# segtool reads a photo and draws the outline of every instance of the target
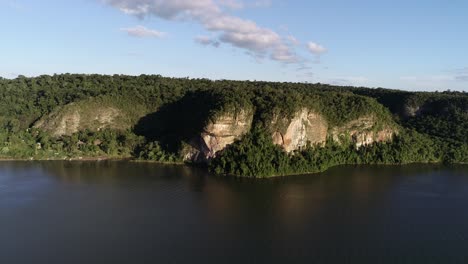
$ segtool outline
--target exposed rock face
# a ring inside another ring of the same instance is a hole
[[[337,142],[341,142],[346,139],[349,140],[358,147],[369,145],[375,142],[391,141],[396,131],[388,127],[376,130],[377,119],[373,116],[367,116],[349,122],[342,126],[329,129],[328,123],[323,116],[305,108],[294,114],[293,118],[281,118],[277,116],[273,117],[272,125],[275,129],[272,133],[272,137],[273,143],[281,146],[285,151],[290,152],[303,148],[309,143],[313,145],[316,144],[324,144],[329,135]]]
[[[274,116],[272,123],[272,127],[275,128],[272,135],[273,143],[281,146],[285,151],[290,152],[294,151],[306,146],[308,143],[315,144],[321,144],[326,141],[328,129],[328,125],[325,119],[320,115],[305,108],[295,114],[291,119],[284,117]]]
[[[113,129],[123,129],[131,127],[122,127],[122,122],[120,122],[123,116],[120,110],[112,107],[94,107],[91,109],[81,106],[72,103],[55,111],[39,120],[33,127],[50,132],[53,136],[57,137],[65,135],[70,135],[86,129],[93,131],[97,131],[108,128]]]
[[[250,131],[253,119],[253,112],[243,110],[238,113],[225,113],[217,117],[206,125],[202,132],[191,141],[190,144],[192,148],[188,150],[184,157],[185,161],[202,162],[214,158],[218,152],[224,149],[238,139]]]
[[[355,144],[357,148],[368,145],[372,144],[375,142],[383,142],[392,140],[393,136],[395,135],[395,131],[388,127],[377,130],[375,128],[377,121],[374,116],[367,116],[349,122],[341,127],[334,128],[331,132],[333,139],[337,142],[341,142],[343,138],[349,138]]]
[[[420,109],[420,107],[405,105],[403,111],[403,116],[406,117],[413,117],[417,115]]]

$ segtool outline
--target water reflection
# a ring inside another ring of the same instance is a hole
[[[468,257],[468,211],[468,166],[447,167],[426,165],[396,166],[337,167],[322,174],[298,176],[268,180],[246,180],[212,176],[202,170],[186,167],[115,161],[93,162],[65,162],[0,162],[0,263],[26,263],[46,261],[50,263],[68,263],[72,260],[87,263],[113,262],[118,263],[176,263],[303,262],[334,263],[428,263],[442,259],[447,264]],[[19,250],[29,254],[18,254]]]

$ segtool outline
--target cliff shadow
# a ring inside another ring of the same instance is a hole
[[[134,128],[134,132],[138,135],[143,136],[149,141],[158,141],[165,150],[175,152],[180,149],[182,142],[188,142],[196,135],[202,131],[209,118],[211,112],[216,105],[216,99],[211,92],[197,91],[187,93],[184,97],[174,102],[164,105],[156,112],[147,115],[140,119]]]

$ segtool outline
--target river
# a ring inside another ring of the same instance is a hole
[[[90,162],[8,162],[0,162],[0,263],[10,264],[25,263],[250,263],[468,263],[468,165],[448,167],[433,165],[389,166],[346,166],[334,168],[321,174],[288,177],[269,180],[253,180],[218,177],[196,168],[116,161]]]

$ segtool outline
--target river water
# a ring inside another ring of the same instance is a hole
[[[430,165],[337,167],[321,174],[288,177],[269,180],[252,180],[217,177],[196,168],[116,161],[94,162],[0,162],[0,263],[190,263],[468,263],[468,166],[443,167]]]

